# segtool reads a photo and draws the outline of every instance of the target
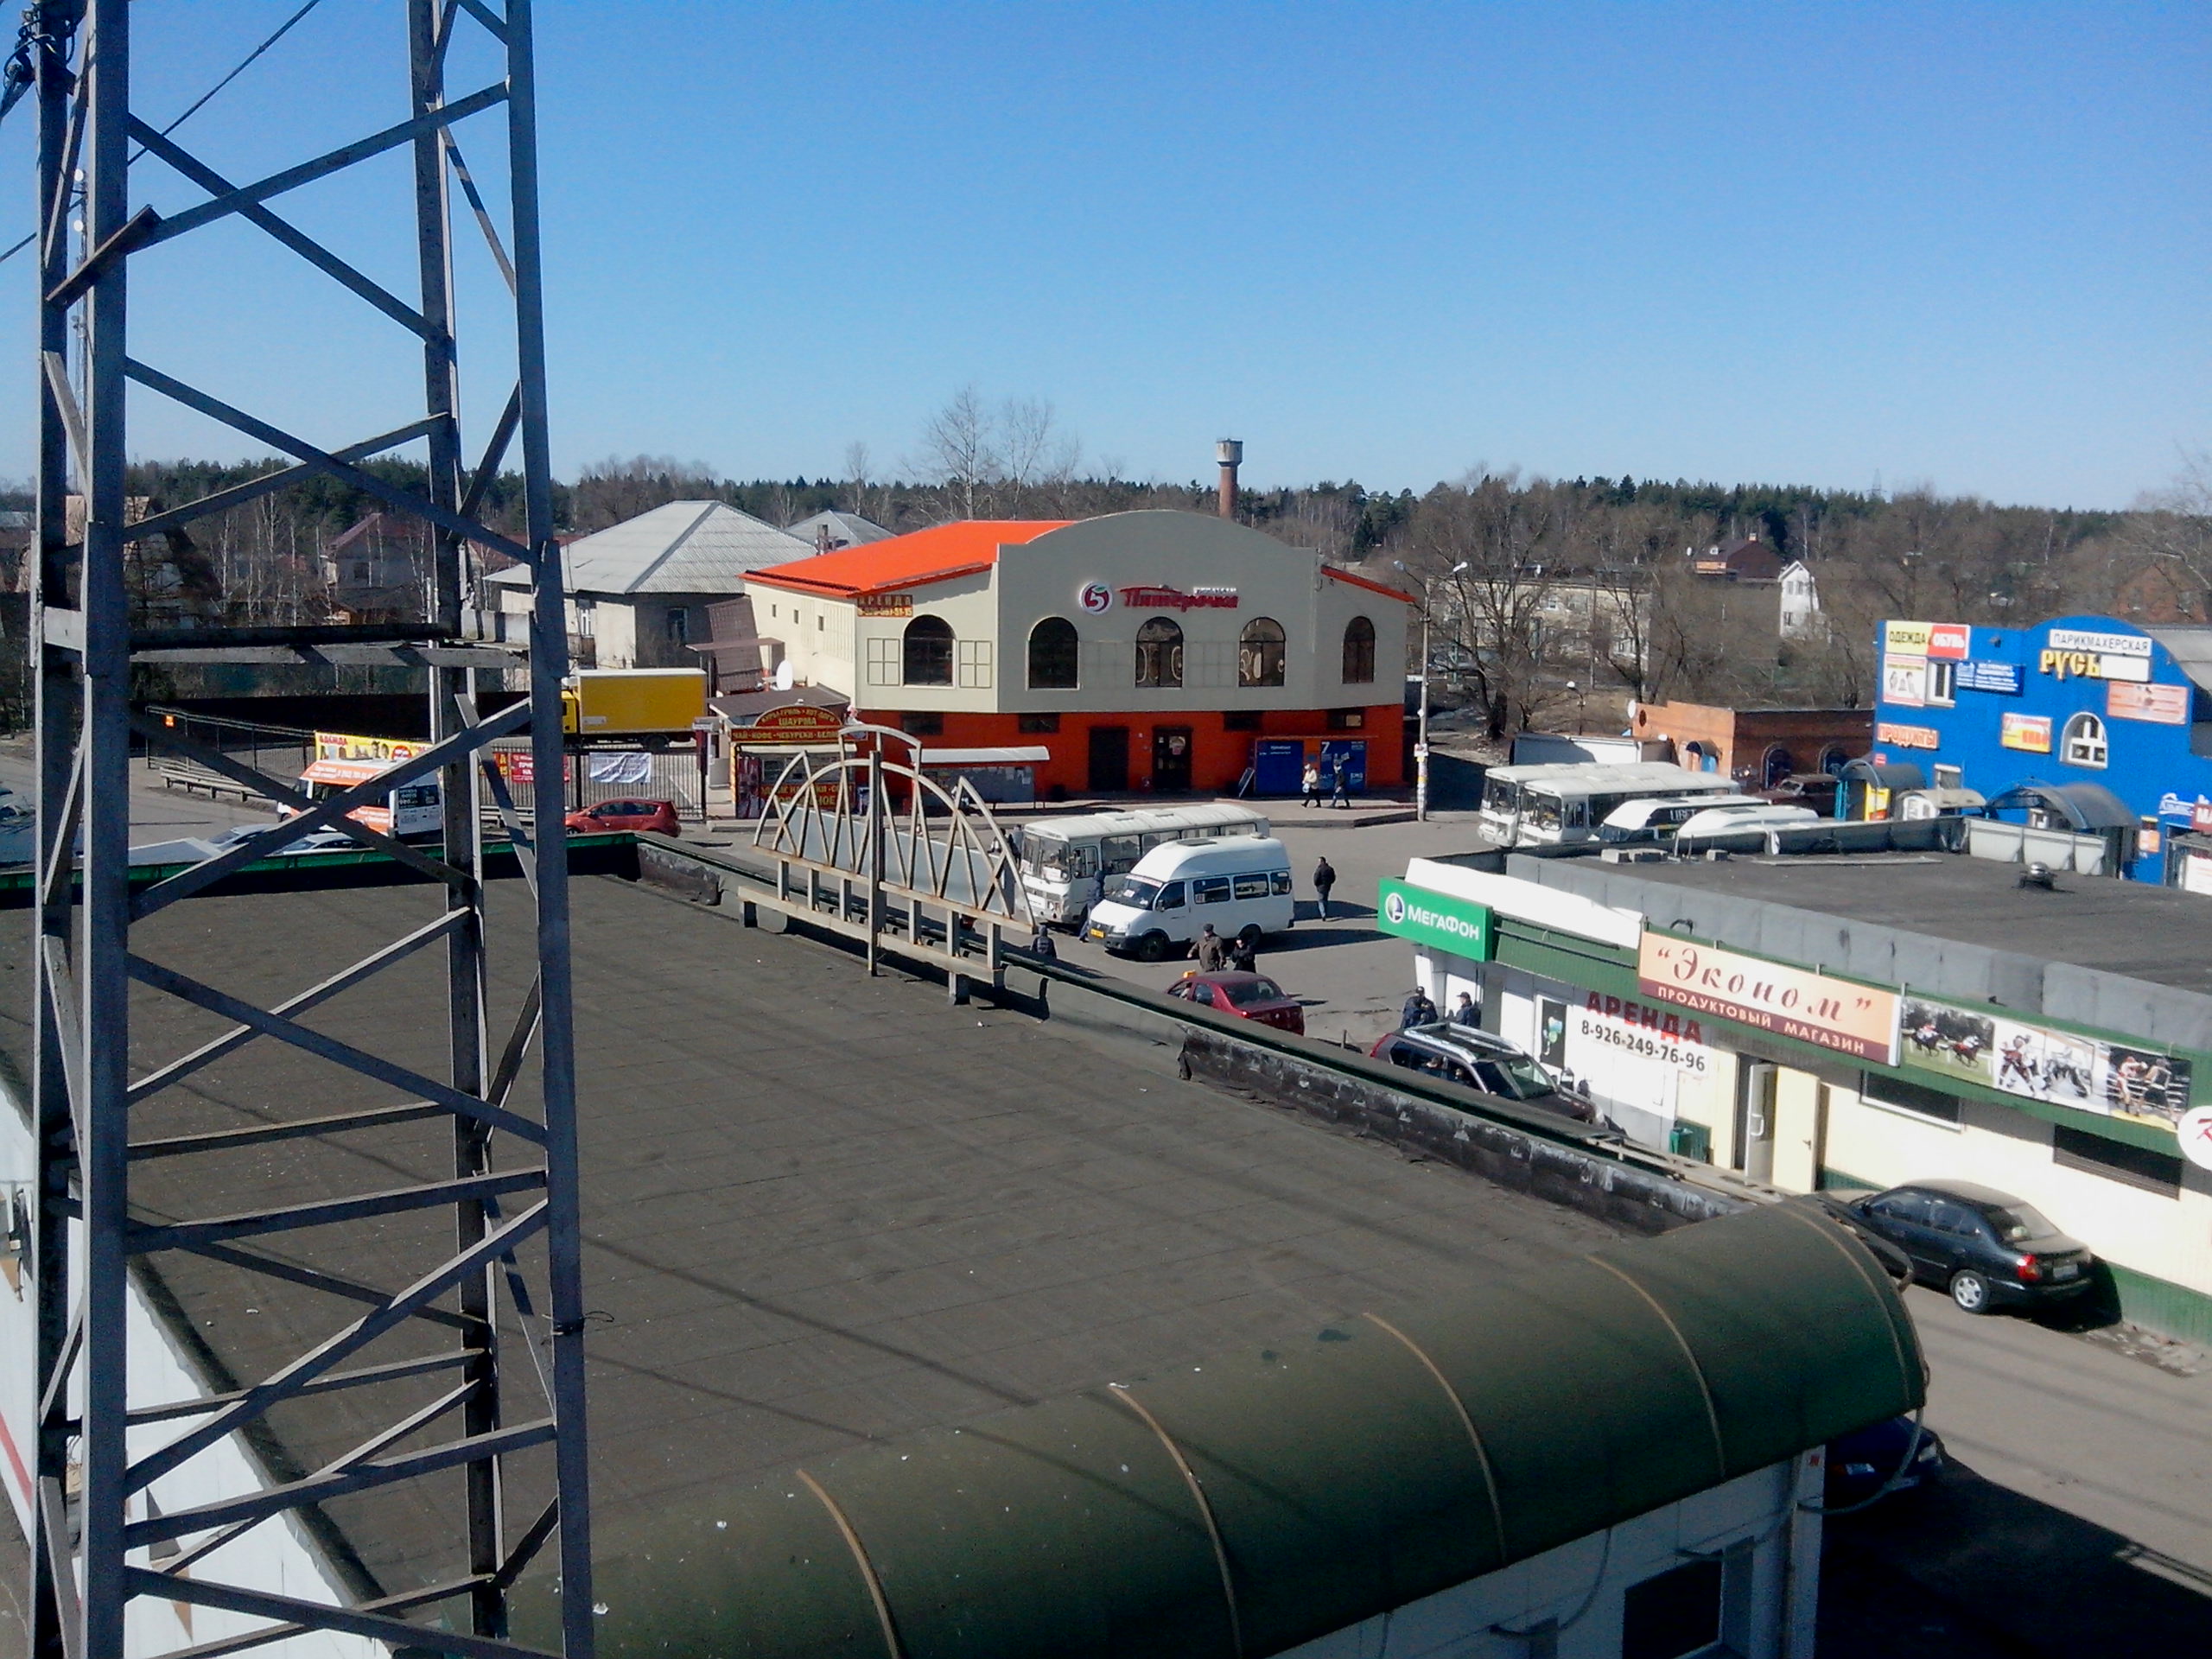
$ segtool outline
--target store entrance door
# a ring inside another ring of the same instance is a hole
[[[1153,734],[1152,781],[1154,792],[1186,792],[1191,789],[1192,775],[1192,728],[1155,727]]]
[[[1089,728],[1088,772],[1087,788],[1093,793],[1126,791],[1128,786],[1128,731],[1127,728],[1095,726]]]

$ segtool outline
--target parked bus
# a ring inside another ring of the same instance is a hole
[[[1739,787],[1730,779],[1664,763],[1567,764],[1493,767],[1486,772],[1478,830],[1482,839],[1498,846],[1567,844],[1594,840],[1607,817],[1629,801],[1660,797],[1685,798],[1736,794]]]
[[[411,741],[319,732],[315,734],[316,758],[300,776],[305,792],[319,802],[369,781],[398,764],[414,757],[425,745]],[[442,793],[435,773],[387,792],[378,804],[362,805],[347,815],[369,828],[400,839],[424,838],[442,832]]]
[[[1024,888],[1033,916],[1041,924],[1077,928],[1102,893],[1102,880],[1129,873],[1147,851],[1169,842],[1208,837],[1269,835],[1270,820],[1249,808],[1235,805],[1206,804],[1049,817],[1034,821],[1019,829],[1019,847]]]

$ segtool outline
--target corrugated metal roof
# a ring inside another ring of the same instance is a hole
[[[810,545],[723,502],[677,500],[569,544],[563,557],[569,592],[621,595],[648,594],[738,594],[747,572],[804,556]],[[527,570],[518,567],[488,577],[493,583],[522,584],[528,581]]]
[[[2187,677],[2200,689],[2212,690],[2212,625],[2142,626],[2139,631],[2166,649]]]
[[[891,538],[893,531],[857,514],[826,510],[785,527],[787,533],[816,545],[819,531],[827,527],[830,547],[855,546]]]

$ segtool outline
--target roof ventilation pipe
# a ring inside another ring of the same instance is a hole
[[[1238,486],[1238,470],[1241,464],[1243,446],[1240,440],[1223,439],[1217,442],[1217,457],[1219,467],[1218,500],[1217,512],[1224,519],[1234,519]]]

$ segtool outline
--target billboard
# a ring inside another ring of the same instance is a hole
[[[1885,1065],[1896,1064],[1898,1014],[1896,993],[1695,943],[1678,936],[1645,931],[1641,936],[1637,971],[1640,995],[1703,1014],[1712,1014]]]
[[[2018,751],[2047,754],[2051,752],[2051,720],[2049,716],[2029,715],[2007,711],[2001,716],[1999,735],[2000,747]]]
[[[2190,1107],[2194,1070],[2191,1060],[2152,1049],[2112,1043],[2005,1017],[1995,1011],[1963,1007],[1908,994],[1901,1000],[1899,1063],[1910,1072],[1933,1074],[1931,1081],[1963,1082],[2037,1102],[2172,1129]]]

